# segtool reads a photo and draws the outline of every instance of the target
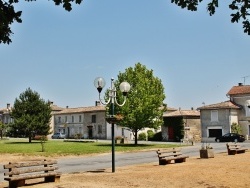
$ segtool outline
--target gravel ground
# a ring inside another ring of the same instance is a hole
[[[36,188],[106,188],[110,187],[117,188],[125,187],[132,188],[137,187],[156,188],[160,187],[177,188],[218,188],[244,188],[250,186],[250,153],[249,151],[243,154],[231,155],[227,155],[227,153],[216,154],[215,158],[201,159],[197,156],[188,158],[187,162],[175,164],[163,165],[159,166],[158,163],[153,163],[121,167],[117,167],[115,173],[112,173],[111,169],[101,169],[98,171],[70,174],[62,174],[60,182],[54,183],[41,183],[41,179],[33,180],[28,180],[25,182],[29,185],[23,187]],[[5,155],[0,157],[0,164],[7,162],[5,161],[22,160],[29,160],[29,158],[22,156],[9,156]],[[0,187],[8,187],[8,182],[5,181],[0,183]]]

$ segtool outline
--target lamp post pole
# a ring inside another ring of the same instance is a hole
[[[109,97],[107,102],[105,101],[104,103],[101,99],[100,94],[105,85],[105,81],[103,78],[99,77],[97,77],[94,82],[94,84],[97,89],[99,93],[99,99],[102,104],[106,105],[110,103],[111,103],[111,117],[113,118],[115,114],[114,113],[114,105],[117,104],[118,106],[122,106],[125,104],[126,100],[126,96],[130,89],[130,84],[127,82],[122,82],[120,85],[120,89],[123,94],[124,98],[125,98],[123,103],[121,104],[118,103],[116,97],[116,89],[114,84],[114,80],[115,79],[111,78],[111,87],[109,90]],[[111,130],[112,148],[112,171],[114,174],[115,170],[115,142],[114,125],[114,121],[111,122],[112,129]]]

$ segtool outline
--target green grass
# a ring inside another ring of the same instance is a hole
[[[30,144],[27,139],[12,139],[8,140],[0,140],[0,154],[8,153],[11,154],[35,155],[47,156],[78,155],[82,155],[102,153],[107,153],[111,152],[112,147],[111,143],[105,142],[84,143],[80,142],[64,142],[61,140],[52,140],[46,141],[45,145],[45,150],[46,151],[42,152],[42,146],[40,141],[33,140]],[[179,144],[173,145],[175,144],[166,144],[140,144],[136,145],[132,144],[116,144],[115,149],[116,152],[122,152],[137,151],[155,149],[160,148],[164,148],[179,147]]]

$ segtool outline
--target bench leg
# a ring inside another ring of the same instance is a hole
[[[15,181],[9,181],[9,188],[15,188],[20,187],[25,185],[25,180],[17,180]]]
[[[228,155],[235,155],[236,153],[235,149],[234,151],[228,151]]]
[[[166,165],[171,163],[171,160],[159,160],[159,165]]]
[[[51,176],[45,177],[45,182],[59,182],[60,180],[60,176],[59,175],[57,176]]]

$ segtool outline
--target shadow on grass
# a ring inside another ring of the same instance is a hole
[[[41,144],[39,140],[39,142],[35,141],[36,142],[32,141],[33,142],[29,143],[29,141],[25,142],[26,141],[19,142],[21,141],[17,142],[7,142],[3,144],[11,144],[15,145],[15,144]]]
[[[154,147],[157,145],[149,144],[136,144],[138,145],[132,144],[115,144],[116,147]],[[107,147],[108,146],[112,146],[112,144],[98,144],[95,146]]]

